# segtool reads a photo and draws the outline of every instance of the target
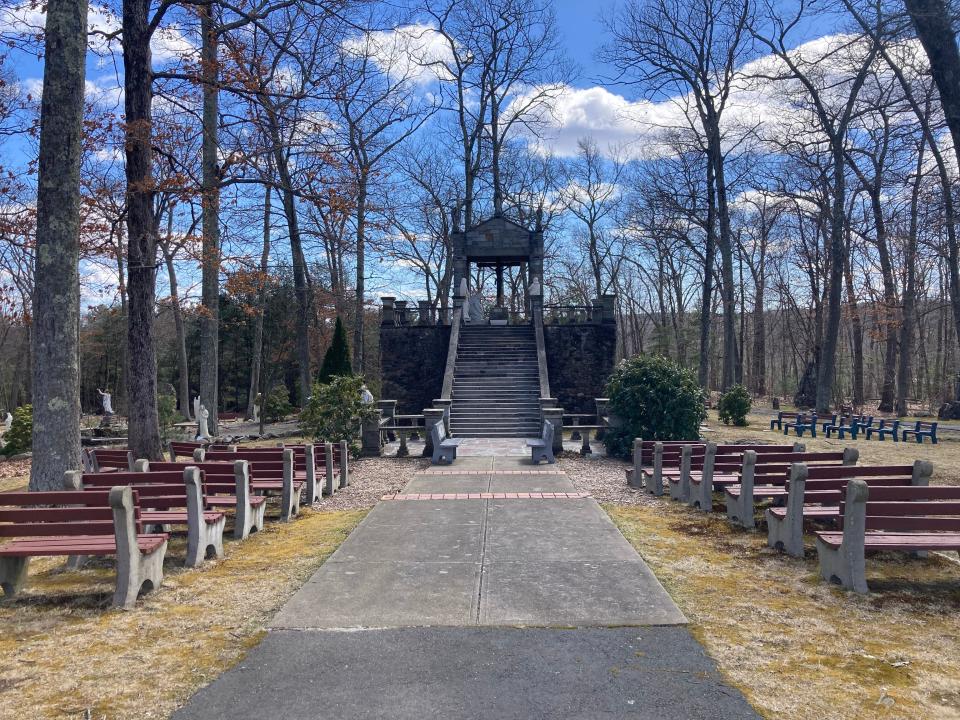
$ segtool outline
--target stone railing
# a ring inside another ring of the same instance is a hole
[[[453,308],[432,307],[430,302],[424,300],[418,301],[415,305],[403,300],[397,300],[393,297],[381,297],[382,305],[381,325],[416,326],[448,325],[452,322]]]
[[[551,304],[543,305],[544,324],[598,324],[616,321],[615,310],[615,295],[605,295],[593,301],[591,305]]]

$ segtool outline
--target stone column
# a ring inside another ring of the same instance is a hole
[[[395,303],[396,316],[398,325],[406,325],[408,320],[407,313],[407,301],[397,300]]]
[[[382,417],[382,410],[377,410],[372,418],[364,422],[362,426],[361,437],[361,453],[365,456],[380,456],[382,449],[380,429],[380,424]]]
[[[377,405],[381,412],[381,416],[387,425],[395,425],[396,423],[395,419],[397,402],[396,400],[382,400],[377,401]],[[388,431],[387,436],[390,441],[394,441],[395,435],[394,431]]]
[[[604,418],[608,416],[608,408],[609,398],[595,398],[597,425],[601,426],[601,428],[595,432],[595,438],[599,441],[603,440],[605,430],[602,426],[604,425]]]
[[[554,427],[553,452],[556,453],[563,451],[563,442],[562,423],[563,409],[556,407],[546,407],[542,411],[544,421],[553,423]]]
[[[418,324],[422,326],[427,325],[432,325],[432,312],[430,302],[426,300],[420,300],[418,303]]]
[[[449,417],[452,404],[452,399],[446,398],[436,399],[433,402],[433,407],[444,411],[444,419],[449,431]]]
[[[394,305],[395,297],[387,296],[381,298],[382,308],[381,325],[394,325],[396,320],[395,309]]]
[[[423,412],[425,420],[425,445],[422,453],[424,457],[431,457],[433,452],[431,432],[434,425],[438,422],[442,422],[444,413],[444,409],[434,408],[426,408]]]
[[[504,307],[504,298],[503,265],[498,263],[496,267],[496,288],[497,298],[496,305],[501,308]]]
[[[616,323],[615,304],[615,300],[616,296],[612,294],[604,294],[599,297],[602,309],[602,322],[607,323]]]

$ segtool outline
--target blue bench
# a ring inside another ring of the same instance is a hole
[[[817,433],[817,413],[797,414],[791,423],[783,423],[783,434],[787,435],[792,427],[797,437],[802,437],[805,431],[810,430],[811,437],[815,438]]]
[[[907,441],[909,435],[913,435],[917,443],[922,443],[924,438],[929,437],[933,444],[937,444],[938,440],[936,434],[938,422],[930,422],[916,421],[914,429],[906,429],[902,431],[902,440]]]
[[[838,438],[843,439],[845,434],[849,434],[852,439],[857,439],[861,426],[859,415],[858,416],[843,417],[837,422],[830,424],[824,426],[824,432],[829,439],[835,432]]]
[[[893,420],[881,418],[878,426],[866,427],[866,436],[867,440],[871,439],[873,434],[876,433],[880,441],[883,441],[885,436],[890,435],[895,442],[899,442],[899,433],[900,419]]]
[[[770,430],[777,429],[782,431],[784,421],[795,420],[801,413],[779,411],[777,417],[770,421]]]

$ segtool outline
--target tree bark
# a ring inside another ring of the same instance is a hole
[[[127,193],[128,267],[128,346],[129,371],[127,377],[129,412],[128,445],[135,457],[158,460],[162,453],[157,407],[157,389],[154,326],[156,271],[157,228],[153,208],[155,189],[152,171],[152,73],[150,43],[149,0],[124,0],[122,21],[126,125],[125,142]]]
[[[356,220],[356,281],[355,318],[353,348],[353,368],[355,373],[363,375],[364,363],[364,323],[365,301],[365,250],[367,195],[367,169],[360,166],[359,171],[355,214]]]
[[[219,146],[218,29],[215,24],[213,3],[198,5],[201,21],[202,135],[201,169],[202,221],[202,238],[200,336],[200,380],[199,387],[201,402],[209,413],[208,426],[211,434],[216,436],[219,404],[219,300],[220,244],[219,212],[220,204],[220,173],[218,159]]]
[[[37,226],[33,299],[33,457],[29,486],[30,490],[61,490],[64,472],[80,468],[79,287],[80,173],[87,34],[87,2],[83,0],[49,0],[47,6],[37,202]]]
[[[907,401],[910,393],[912,356],[914,337],[914,325],[916,321],[916,271],[915,264],[919,225],[918,217],[919,197],[922,186],[925,142],[921,142],[917,156],[916,175],[911,194],[909,225],[909,232],[904,253],[905,278],[899,342],[900,352],[897,373],[897,391],[895,409],[897,416],[902,417],[908,414]]]
[[[701,307],[699,350],[698,380],[700,385],[706,389],[709,383],[709,359],[713,293],[713,283],[716,246],[715,237],[715,206],[713,164],[708,161],[706,190],[707,194],[707,214],[705,228],[704,264],[703,268],[704,278]]]
[[[260,272],[257,301],[258,305],[255,324],[251,366],[251,373],[246,416],[249,420],[255,416],[254,407],[259,389],[263,343],[264,320],[266,299],[266,282],[269,264],[271,234],[270,230],[271,210],[271,187],[266,184],[264,198],[264,212],[263,245],[260,266]]]
[[[862,321],[857,303],[848,248],[844,260],[844,278],[847,294],[847,299],[851,321],[852,347],[852,366],[851,370],[853,391],[852,404],[857,408],[863,407],[864,399],[864,368],[863,345],[863,332]]]
[[[174,321],[177,346],[177,355],[179,382],[178,387],[178,403],[181,414],[188,420],[192,419],[191,410],[191,401],[189,389],[189,367],[186,343],[186,335],[178,289],[178,282],[174,262],[174,255],[170,245],[172,233],[173,212],[171,208],[168,221],[168,234],[167,244],[161,245],[168,274],[171,305]]]

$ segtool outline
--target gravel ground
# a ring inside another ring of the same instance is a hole
[[[316,505],[316,509],[326,511],[333,510],[366,509],[373,507],[383,495],[394,492],[398,492],[412,479],[415,474],[429,467],[429,458],[411,457],[399,459],[393,458],[374,457],[351,460],[351,484],[346,488],[337,491],[332,497],[326,498]]]
[[[625,472],[629,466],[627,462],[601,455],[595,454],[589,457],[583,457],[576,452],[565,451],[558,457],[558,467],[570,477],[577,490],[589,492],[599,503],[610,503],[620,505],[648,505],[656,502],[652,496],[627,486]]]

